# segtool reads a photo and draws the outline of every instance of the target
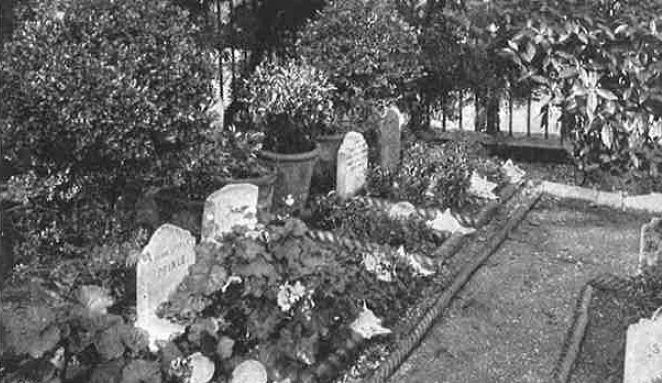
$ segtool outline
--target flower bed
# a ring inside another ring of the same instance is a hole
[[[248,359],[256,359],[266,366],[271,382],[291,377],[295,382],[310,376],[323,380],[339,372],[345,362],[374,336],[389,334],[388,327],[396,322],[409,305],[417,299],[422,288],[437,282],[416,275],[416,270],[404,263],[387,246],[375,258],[374,250],[369,254],[359,248],[353,249],[312,240],[304,223],[294,219],[285,219],[254,231],[239,230],[220,242],[205,242],[196,247],[196,264],[190,267],[189,274],[169,301],[161,307],[159,314],[186,325],[186,332],[154,353],[149,352],[144,334],[132,326],[131,314],[117,315],[117,307],[104,287],[88,285],[61,294],[43,293],[43,300],[24,302],[35,293],[3,301],[3,312],[14,313],[3,317],[3,374],[17,380],[30,374],[37,381],[77,381],[96,381],[104,377],[121,381],[176,381],[187,373],[185,360],[198,352],[212,360],[216,368],[215,381],[224,381],[236,366]],[[49,367],[49,371],[38,373],[27,367],[37,363]],[[38,314],[39,321],[28,321],[30,314]],[[52,362],[60,354],[65,355],[61,361]],[[372,320],[360,322],[357,318],[367,318]]]

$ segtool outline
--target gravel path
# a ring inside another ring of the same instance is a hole
[[[468,383],[511,382],[548,382],[557,360],[573,315],[575,301],[583,284],[594,276],[606,272],[630,275],[635,272],[638,254],[639,227],[650,217],[590,206],[582,202],[554,200],[548,197],[543,197],[512,235],[474,276],[456,298],[450,308],[430,331],[419,347],[391,378],[390,382],[464,382]]]

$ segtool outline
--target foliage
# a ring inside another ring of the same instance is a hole
[[[469,181],[473,170],[473,166],[468,159],[466,144],[453,142],[441,146],[437,146],[421,143],[415,143],[404,151],[402,163],[399,169],[394,173],[383,170],[378,167],[371,169],[368,178],[368,193],[375,196],[400,201],[408,201],[418,206],[442,208],[451,207],[462,207],[468,200]]]
[[[210,100],[211,67],[206,55],[194,42],[195,25],[190,23],[185,12],[167,2],[154,0],[145,2],[96,0],[90,2],[64,1],[35,4],[33,19],[27,19],[15,32],[12,40],[5,45],[0,68],[1,115],[3,157],[21,173],[13,178],[12,185],[24,185],[29,193],[20,198],[26,205],[25,216],[18,218],[17,230],[25,235],[21,242],[38,253],[69,253],[86,243],[113,235],[113,220],[122,221],[118,226],[128,228],[131,218],[116,210],[126,180],[143,178],[147,184],[179,182],[199,153],[191,148],[199,141],[208,121],[204,111]]]
[[[207,137],[200,146],[200,157],[195,166],[196,171],[191,171],[190,184],[203,177],[244,178],[257,178],[271,173],[275,170],[259,159],[258,154],[262,146],[263,132],[247,131],[238,130],[235,126],[231,125],[226,127],[221,131]]]
[[[316,229],[333,232],[339,236],[351,238],[365,242],[385,244],[395,248],[404,247],[406,251],[422,254],[430,254],[443,242],[443,238],[428,227],[423,219],[416,218],[406,219],[393,219],[388,216],[388,212],[375,209],[358,200],[340,201],[333,194],[325,196],[318,196],[313,202],[313,215],[311,219]]]
[[[236,356],[252,354],[279,374],[287,374],[288,370],[301,371],[339,345],[331,334],[346,327],[356,316],[365,300],[374,308],[375,312],[393,321],[408,299],[412,298],[416,283],[402,265],[396,283],[379,282],[362,266],[362,259],[358,254],[315,242],[305,235],[307,228],[301,221],[288,218],[256,231],[237,230],[221,242],[204,242],[196,248],[197,262],[171,299],[159,309],[159,315],[189,324],[187,347],[203,347],[197,335],[191,339],[193,326],[202,326],[219,354],[228,355],[228,337],[233,343]],[[208,324],[211,319],[216,325]]]
[[[264,145],[266,149],[281,153],[299,153],[312,149],[312,142],[322,126],[329,123],[333,114],[333,103],[330,97],[334,88],[329,82],[323,72],[308,64],[289,61],[283,65],[265,62],[259,66],[245,83],[242,98],[248,106],[253,124],[265,132]]]
[[[5,360],[28,355],[28,360],[45,362],[59,353],[62,365],[58,369],[66,370],[69,363],[76,362],[82,374],[102,375],[124,382],[161,381],[161,370],[150,362],[139,360],[147,354],[147,339],[144,333],[129,324],[120,316],[106,313],[106,308],[112,304],[112,300],[103,289],[97,286],[81,286],[74,295],[78,300],[70,300],[62,297],[38,284],[33,283],[27,288],[4,290],[2,303],[3,315],[1,325],[3,331],[1,357]],[[11,379],[41,374],[36,381],[47,381],[52,371],[35,371],[19,366],[19,370],[11,372]]]
[[[366,102],[389,102],[397,100],[409,93],[413,81],[421,75],[421,69],[417,61],[419,51],[414,29],[403,20],[399,15],[393,1],[361,0],[335,0],[329,2],[316,19],[310,22],[300,33],[297,48],[298,52],[314,66],[324,71],[337,88],[334,100],[341,119],[351,118],[355,108]]]
[[[522,77],[540,85],[549,105],[559,106],[563,111],[562,126],[565,134],[573,139],[573,154],[580,168],[585,171],[601,168],[622,173],[630,169],[653,178],[659,177],[662,163],[662,144],[651,132],[651,124],[662,116],[662,67],[660,63],[662,52],[662,34],[658,27],[662,22],[662,7],[659,2],[649,1],[636,2],[623,0],[608,2],[596,0],[570,6],[554,0],[531,14],[531,18],[502,50],[502,54],[510,59],[521,69]]]

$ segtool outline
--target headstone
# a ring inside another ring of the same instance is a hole
[[[640,319],[639,322],[629,325],[626,334],[626,341],[623,380],[624,383],[652,383],[662,381],[662,315],[660,315],[661,307],[653,314],[652,319],[644,318]]]
[[[361,134],[356,132],[348,132],[345,136],[339,148],[338,153],[336,172],[336,192],[339,198],[343,199],[348,198],[353,196],[365,186],[368,166],[368,146],[365,140]]]
[[[156,312],[158,306],[167,300],[171,294],[188,274],[188,267],[195,263],[195,239],[190,232],[170,224],[164,224],[156,230],[138,260],[136,274],[137,289],[136,294],[137,317],[136,326],[147,331],[150,342],[150,347],[154,349],[157,341],[167,341],[172,336],[183,331],[184,327],[157,317]]]
[[[417,213],[414,205],[407,201],[402,201],[392,205],[389,209],[388,214],[389,218],[396,219],[407,219],[411,217]]]
[[[647,224],[644,224],[641,229],[639,265],[640,270],[645,267],[651,267],[657,265],[662,257],[662,217],[654,218]]]
[[[250,184],[231,184],[223,187],[210,195],[205,202],[202,221],[202,241],[211,240],[230,232],[234,226],[245,226],[250,230],[254,229],[257,223],[258,186]]]
[[[246,360],[238,365],[233,371],[232,374],[231,383],[266,383],[268,380],[267,371],[263,364],[258,361],[254,360]]]
[[[401,118],[400,113],[396,107],[390,107],[386,112],[386,114],[379,128],[379,148],[380,168],[396,171],[400,163],[400,148],[401,144],[400,125]]]

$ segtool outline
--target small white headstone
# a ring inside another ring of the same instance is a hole
[[[246,360],[238,365],[233,371],[232,374],[231,383],[266,383],[268,380],[267,371],[263,364],[258,361],[254,360]]]
[[[210,382],[214,374],[215,370],[215,363],[198,351],[188,357],[191,369],[191,375],[189,379],[189,383],[206,383]]]
[[[251,184],[230,184],[211,194],[206,200],[203,213],[202,224],[202,240],[212,240],[218,236],[222,236],[227,233],[231,232],[234,226],[243,226],[251,230],[255,228],[257,221],[258,187]]]
[[[400,112],[396,107],[392,106],[386,112],[386,114],[379,128],[379,151],[380,167],[383,169],[387,169],[393,171],[397,169],[400,163],[401,129],[400,129],[402,118]]]
[[[368,166],[368,147],[364,138],[360,133],[354,132],[348,132],[345,136],[338,151],[336,174],[336,192],[339,198],[345,199],[353,196],[365,186]]]
[[[405,201],[401,201],[391,206],[388,212],[389,218],[396,219],[406,219],[411,217],[416,214],[416,209],[414,205],[409,202]]]
[[[624,370],[624,383],[652,383],[662,379],[662,318],[660,315],[661,308],[657,310],[652,319],[643,318],[637,323],[632,324],[627,328]]]
[[[159,305],[167,300],[171,294],[188,274],[188,267],[195,263],[195,239],[190,232],[170,224],[164,224],[155,231],[147,245],[143,250],[137,264],[136,276],[137,286],[136,295],[137,317],[136,326],[147,331],[150,341],[150,347],[154,348],[157,341],[167,341],[172,336],[183,331],[183,327],[156,316],[156,311]]]

